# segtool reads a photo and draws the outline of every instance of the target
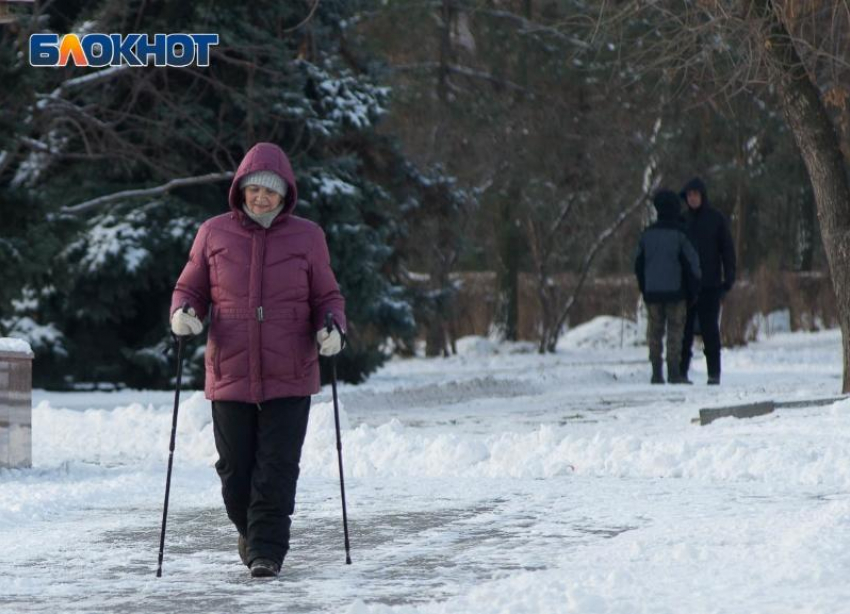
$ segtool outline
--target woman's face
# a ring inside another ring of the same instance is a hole
[[[258,215],[270,212],[279,206],[283,197],[276,192],[264,187],[253,185],[248,185],[244,190],[244,195],[246,204],[251,212]]]

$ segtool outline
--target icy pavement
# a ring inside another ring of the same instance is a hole
[[[639,613],[850,613],[850,401],[790,409],[749,420],[722,419],[704,428],[691,423],[699,408],[765,399],[783,401],[832,397],[840,391],[841,353],[839,333],[786,334],[725,353],[723,385],[707,388],[702,364],[695,365],[692,387],[650,386],[644,348],[614,342],[592,326],[574,331],[553,357],[520,352],[524,347],[471,342],[451,359],[393,361],[362,387],[342,386],[345,460],[353,565],[345,566],[331,405],[325,391],[315,402],[305,450],[290,552],[280,578],[270,581],[251,580],[237,558],[235,536],[220,505],[208,405],[199,394],[183,395],[163,575],[155,575],[171,409],[169,395],[157,392],[73,395],[36,393],[34,469],[0,472],[0,612],[266,612]]]

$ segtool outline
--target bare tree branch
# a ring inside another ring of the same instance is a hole
[[[573,205],[576,201],[575,195],[563,203],[558,216],[547,234],[545,240],[546,244],[545,257],[548,258],[553,247],[555,238],[559,232],[562,225],[569,215]]]
[[[597,237],[584,257],[576,285],[570,297],[562,309],[557,320],[556,330],[560,330],[563,326],[588,276],[592,264],[597,254],[611,237],[634,212],[644,205],[647,199],[660,185],[661,175],[654,177],[649,189],[644,192],[622,211],[618,217],[601,233]],[[553,352],[554,347],[548,349]]]
[[[445,68],[452,73],[475,79],[484,80],[494,84],[531,95],[535,95],[535,93],[527,88],[512,81],[498,77],[489,72],[477,70],[470,67],[454,64],[447,64]],[[396,71],[435,70],[441,67],[439,62],[420,62],[393,66],[392,65],[391,70]]]
[[[127,190],[103,196],[74,205],[61,208],[59,212],[63,214],[71,214],[75,215],[88,212],[104,205],[132,198],[155,196],[163,194],[177,188],[212,183],[225,180],[232,179],[234,172],[225,172],[221,173],[213,173],[201,176],[174,179],[160,186],[142,189]]]
[[[539,23],[535,22],[515,13],[508,11],[480,9],[475,8],[470,12],[484,14],[514,22],[520,25],[522,29],[518,33],[522,35],[541,33],[549,35],[561,41],[577,47],[584,48],[589,47],[589,43],[577,37],[566,34],[557,28]]]
[[[310,21],[311,21],[315,13],[319,6],[320,0],[315,0],[314,4],[311,10],[307,16],[300,23],[293,27],[288,29],[284,29],[284,33],[291,33],[296,31],[306,25]]]

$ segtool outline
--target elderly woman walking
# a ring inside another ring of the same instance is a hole
[[[318,355],[331,356],[341,351],[345,326],[344,301],[333,273],[323,231],[315,224],[292,214],[298,200],[294,174],[285,152],[273,143],[258,143],[246,154],[234,176],[229,194],[230,211],[206,221],[199,229],[186,264],[176,284],[171,303],[171,327],[176,335],[196,335],[202,331],[204,318],[210,317],[205,359],[205,395],[211,400],[215,442],[219,458],[216,464],[227,514],[238,531],[239,555],[254,577],[277,577],[288,548],[302,446],[306,433],[311,398],[320,388]],[[326,315],[332,312],[336,327],[328,333],[324,325]]]

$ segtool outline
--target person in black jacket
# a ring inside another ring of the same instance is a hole
[[[726,216],[710,205],[705,184],[700,178],[693,178],[681,189],[680,196],[687,202],[688,210],[686,217],[687,234],[698,251],[702,273],[701,290],[696,304],[688,309],[683,341],[681,360],[681,373],[686,379],[691,361],[695,322],[697,318],[703,341],[708,374],[708,385],[720,384],[721,366],[721,344],[719,322],[721,302],[734,285],[736,272],[736,259],[734,246]]]
[[[686,236],[680,218],[680,200],[674,192],[661,189],[654,197],[653,202],[658,214],[658,221],[644,230],[640,239],[635,260],[635,274],[648,311],[647,340],[652,371],[651,383],[656,384],[664,383],[662,367],[663,361],[663,341],[666,325],[667,339],[667,369],[668,381],[673,384],[688,383],[680,374],[682,342],[688,304],[697,299],[701,274],[697,253]]]

